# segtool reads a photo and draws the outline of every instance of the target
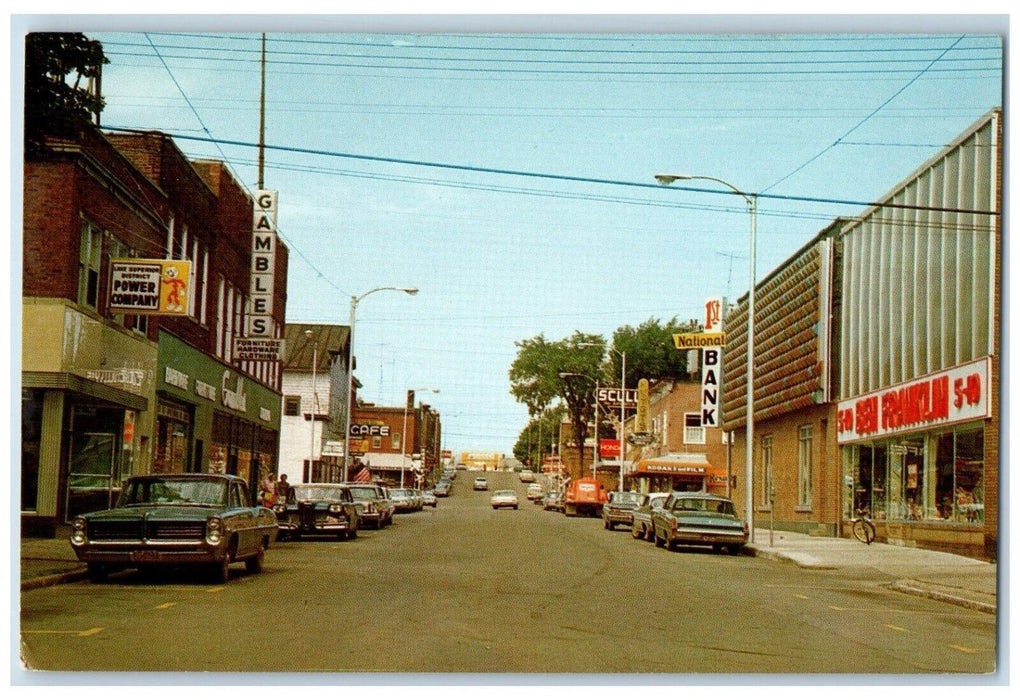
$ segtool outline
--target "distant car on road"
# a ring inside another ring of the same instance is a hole
[[[358,509],[358,514],[360,521],[369,527],[376,529],[386,526],[392,521],[393,505],[389,497],[388,490],[384,487],[372,484],[356,483],[347,484]]]
[[[536,503],[540,503],[544,495],[544,490],[540,483],[531,483],[527,490],[527,498]]]
[[[736,555],[748,540],[748,525],[737,516],[733,502],[727,498],[703,492],[674,492],[661,507],[652,512],[653,537],[657,546],[673,549],[675,545],[696,545],[711,546],[717,552],[725,551]]]
[[[297,539],[304,535],[326,535],[335,536],[341,539],[352,539],[357,537],[359,521],[357,514],[357,508],[350,491],[346,486],[334,483],[314,483],[292,485],[290,497],[284,502],[278,502],[273,509],[278,519],[281,537],[285,535]]]
[[[519,474],[519,478],[522,483],[534,483],[536,480],[536,476],[534,472],[530,470],[522,470]]]
[[[644,539],[650,542],[653,540],[651,521],[651,514],[652,510],[661,506],[669,496],[670,492],[655,492],[645,496],[641,504],[632,512],[632,521],[631,530],[632,536],[636,539]]]
[[[494,510],[504,507],[510,507],[514,509],[518,509],[518,500],[515,492],[511,490],[499,490],[494,492],[490,499],[490,504]]]
[[[390,499],[392,502],[396,513],[405,513],[417,510],[416,502],[415,498],[410,489],[404,489],[396,488],[390,490]]]
[[[433,494],[438,497],[446,497],[450,495],[452,488],[452,484],[448,481],[439,481],[433,489]]]
[[[269,508],[251,503],[246,482],[238,476],[206,474],[136,475],[127,480],[115,508],[78,515],[72,522],[70,543],[78,559],[87,564],[89,578],[94,582],[103,581],[111,571],[127,568],[202,566],[210,570],[218,582],[227,583],[230,563],[244,561],[250,574],[262,571],[265,550],[276,540],[278,532],[277,516]]]
[[[561,492],[551,491],[542,498],[543,510],[563,511],[563,500]]]
[[[473,490],[480,491],[478,490],[484,491],[488,490],[488,483],[486,478],[482,477],[478,477],[474,479],[473,486]]]
[[[437,500],[436,496],[434,492],[430,490],[426,490],[422,492],[422,497],[423,505],[428,506],[435,508],[437,507]]]
[[[602,513],[605,529],[614,530],[617,524],[632,525],[634,510],[644,501],[644,495],[635,492],[615,491],[609,493],[609,500],[603,505]]]

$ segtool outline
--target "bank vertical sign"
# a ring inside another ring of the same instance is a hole
[[[721,421],[720,413],[722,345],[702,347],[702,362],[701,421],[703,427],[718,427]],[[713,297],[706,300],[705,311],[705,334],[718,334],[724,339],[722,314],[725,301],[720,297]]]

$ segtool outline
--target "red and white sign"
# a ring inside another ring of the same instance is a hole
[[[620,453],[620,441],[616,439],[600,439],[600,455],[603,457],[619,457]]]
[[[991,414],[990,399],[990,358],[983,358],[976,361],[838,403],[837,420],[838,442],[842,444],[856,441],[933,428],[938,426],[988,418]]]

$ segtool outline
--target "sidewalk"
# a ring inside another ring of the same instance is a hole
[[[856,540],[813,536],[774,530],[770,547],[768,529],[757,528],[754,541],[745,547],[745,554],[791,563],[803,568],[848,570],[855,568],[869,568],[886,576],[892,589],[908,594],[925,596],[995,615],[997,595],[997,568],[995,564],[947,553],[880,543],[865,545]],[[23,538],[20,542],[20,569],[21,591],[86,578],[86,569],[76,558],[65,535],[52,539]]]
[[[997,600],[997,564],[948,553],[875,542],[868,546],[854,539],[819,537],[777,530],[773,532],[771,546],[769,530],[758,527],[755,532],[755,541],[744,548],[754,556],[790,562],[803,568],[847,570],[857,568],[869,568],[888,577],[890,588],[909,594],[933,598],[995,615]]]

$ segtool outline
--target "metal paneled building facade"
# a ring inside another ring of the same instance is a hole
[[[870,208],[842,228],[842,311],[839,337],[838,436],[843,462],[843,518],[866,512],[879,526],[879,534],[892,542],[992,554],[997,543],[1001,208],[1002,112],[994,109]]]

